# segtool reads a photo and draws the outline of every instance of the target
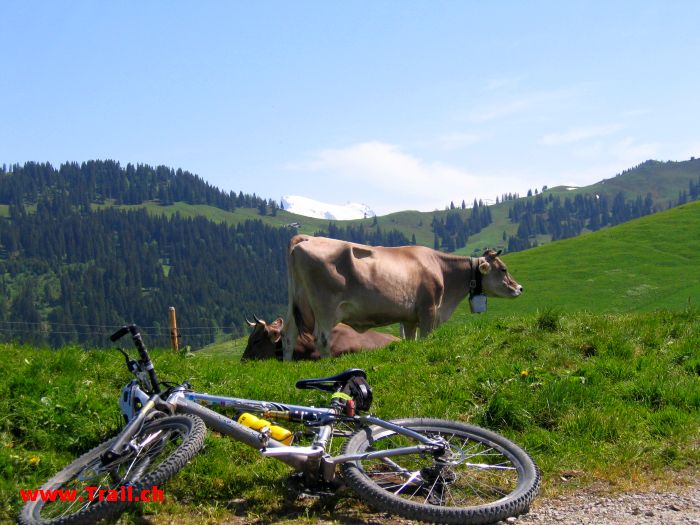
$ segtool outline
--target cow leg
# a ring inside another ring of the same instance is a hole
[[[331,334],[334,323],[325,319],[320,318],[317,316],[315,321],[314,332],[316,348],[319,353],[321,358],[331,357]]]
[[[428,308],[424,315],[420,316],[419,321],[420,337],[423,338],[428,336],[439,324],[439,318],[437,308],[433,306]]]
[[[417,323],[404,323],[406,322],[400,324],[400,336],[405,339],[412,340],[416,340],[417,336]]]
[[[299,329],[296,322],[294,315],[288,315],[287,320],[284,326],[283,347],[283,361],[292,361],[294,350],[299,333]]]
[[[314,332],[316,343],[316,348],[319,353],[321,358],[331,357],[331,331],[327,329],[321,327],[317,324]]]

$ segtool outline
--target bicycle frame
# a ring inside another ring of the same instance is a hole
[[[397,455],[421,453],[439,453],[444,447],[440,440],[431,439],[409,429],[373,416],[339,416],[334,408],[314,407],[213,395],[191,391],[182,385],[171,390],[164,403],[169,406],[173,413],[192,414],[201,418],[207,427],[260,451],[263,456],[274,458],[315,479],[320,476],[325,482],[332,482],[335,478],[336,466],[342,463],[363,459],[387,458]],[[344,422],[359,428],[375,425],[417,440],[420,444],[408,447],[358,454],[348,454],[332,457],[327,450],[336,422]],[[286,445],[273,439],[267,434],[247,427],[209,408],[209,406],[256,413],[270,419],[285,420],[285,415],[294,411],[302,414],[309,420],[323,422],[311,427],[315,435],[311,446]],[[149,398],[135,381],[124,387],[130,391],[132,397],[138,399]],[[144,412],[155,407],[154,394],[138,415],[138,419],[145,417]]]
[[[335,479],[336,466],[342,463],[365,459],[387,459],[395,455],[432,453],[437,456],[444,452],[447,443],[440,439],[432,439],[402,426],[372,416],[342,415],[338,407],[312,407],[213,395],[191,391],[187,383],[170,389],[166,394],[162,393],[156,372],[137,326],[128,324],[109,337],[114,343],[129,332],[141,358],[138,362],[130,359],[128,353],[121,351],[126,358],[127,368],[137,377],[123,388],[119,406],[128,422],[111,448],[102,455],[103,462],[107,463],[118,457],[153,409],[166,412],[196,415],[203,420],[206,426],[260,451],[262,455],[280,460],[313,479],[320,477],[330,483]],[[327,450],[337,421],[347,423],[358,429],[375,425],[417,440],[418,445],[393,449],[332,457]],[[310,446],[288,446],[272,438],[269,432],[256,431],[207,407],[214,406],[261,414],[268,419],[304,422],[313,429],[314,439]],[[151,394],[141,389],[142,383]]]

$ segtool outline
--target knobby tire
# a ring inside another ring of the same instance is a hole
[[[106,490],[126,486],[132,486],[133,495],[139,495],[142,491],[162,484],[186,465],[202,448],[207,429],[200,417],[177,415],[163,417],[145,424],[134,438],[137,448],[125,457],[106,466],[102,464],[100,457],[117,438],[113,438],[88,451],[56,474],[43,485],[40,490],[76,490],[76,501],[43,501],[38,497],[24,506],[18,518],[20,525],[85,525],[118,515],[134,502],[88,501],[85,487],[98,486]],[[83,501],[77,500],[77,495],[83,496]]]
[[[343,474],[347,483],[362,499],[375,508],[411,519],[436,523],[473,525],[492,523],[525,513],[538,491],[541,479],[539,470],[531,458],[526,452],[503,436],[479,427],[462,423],[435,419],[401,419],[393,422],[433,438],[443,437],[449,445],[445,454],[409,454],[380,459],[364,458],[343,464]],[[378,426],[371,426],[355,433],[344,445],[343,454],[354,454],[417,445],[417,441]]]

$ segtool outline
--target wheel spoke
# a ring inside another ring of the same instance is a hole
[[[414,472],[402,486],[396,491],[393,493],[397,494],[401,493],[404,489],[416,479],[417,479],[420,474],[419,472]]]
[[[386,458],[361,460],[365,474],[382,488],[400,497],[427,505],[450,506],[472,506],[486,503],[503,498],[517,486],[518,477],[517,468],[510,459],[500,451],[469,436],[431,431],[427,433],[432,439],[441,440],[445,445],[445,451],[437,461],[429,454],[411,454]],[[413,441],[405,436],[389,433],[375,437],[370,450],[386,450],[413,445]]]

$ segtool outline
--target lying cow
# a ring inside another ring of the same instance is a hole
[[[406,338],[415,338],[419,329],[421,337],[425,337],[440,324],[448,320],[460,302],[469,295],[484,294],[488,296],[514,298],[523,293],[523,287],[512,278],[495,251],[487,250],[482,257],[466,257],[447,254],[421,246],[389,247],[373,247],[328,238],[297,235],[291,239],[288,251],[288,273],[289,299],[287,325],[284,336],[284,360],[290,360],[299,332],[313,332],[316,338],[316,347],[322,356],[330,355],[331,330],[339,323],[346,323],[360,332],[372,327],[401,323]]]
[[[241,359],[242,360],[282,359],[282,338],[281,334],[284,323],[281,317],[269,324],[262,320],[255,318],[255,322],[247,321],[253,329]],[[330,343],[330,353],[333,358],[348,353],[353,353],[382,347],[400,339],[392,335],[371,331],[359,333],[346,324],[338,324],[331,330]],[[316,348],[313,335],[309,333],[301,333],[298,337],[292,356],[292,360],[320,360],[321,355]]]

